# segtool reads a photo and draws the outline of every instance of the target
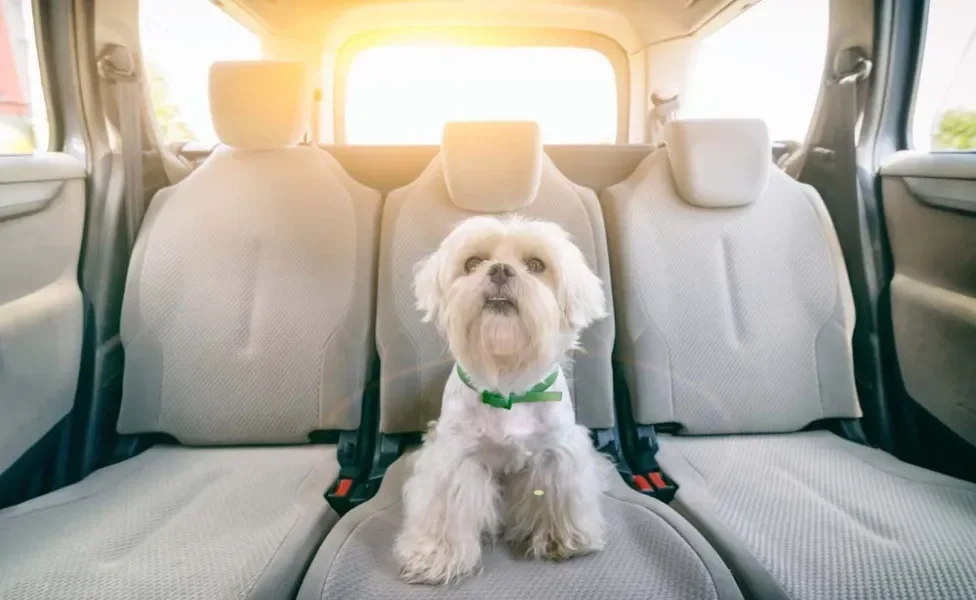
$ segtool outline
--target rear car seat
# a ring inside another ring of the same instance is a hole
[[[512,211],[562,224],[610,289],[605,234],[596,194],[573,183],[560,173],[542,151],[535,123],[456,123],[446,126],[442,150],[416,181],[391,193],[384,204],[378,286],[377,343],[381,359],[381,435],[386,439],[426,429],[428,421],[438,417],[442,391],[453,360],[433,325],[421,322],[412,292],[413,265],[435,249],[454,224],[474,214]],[[394,598],[434,598],[450,592],[466,598],[567,598],[741,598],[728,570],[698,532],[666,505],[630,490],[614,472],[614,483],[604,502],[610,539],[605,551],[561,564],[517,559],[502,542],[484,556],[483,573],[451,587],[409,585],[401,581],[390,550],[401,523],[401,488],[409,468],[409,454],[391,465],[376,496],[347,514],[330,533],[308,571],[298,597],[302,599]],[[577,352],[571,379],[578,421],[596,430],[614,427],[610,357],[614,329],[612,317],[592,325],[582,336],[583,352]],[[514,156],[524,156],[535,163],[504,168]],[[450,190],[465,190],[463,197],[453,197]],[[533,197],[516,190],[539,190]]]
[[[0,596],[3,600],[87,597],[105,599],[278,599],[294,596],[308,561],[337,517],[322,496],[339,473],[335,447],[307,444],[312,430],[356,430],[372,346],[374,250],[380,195],[352,182],[323,150],[295,146],[310,110],[302,63],[218,63],[211,71],[211,106],[216,131],[225,144],[182,182],[157,194],[148,211],[131,260],[123,303],[122,339],[127,357],[118,430],[122,433],[162,432],[191,447],[160,444],[131,459],[98,471],[79,483],[0,512]],[[259,444],[289,447],[216,448],[211,446]]]
[[[823,430],[800,431],[823,419],[857,419],[861,414],[855,390],[851,342],[855,314],[840,246],[821,198],[813,188],[796,182],[771,164],[768,134],[761,120],[671,122],[666,133],[667,146],[649,156],[629,179],[604,191],[602,199],[608,226],[618,329],[617,350],[630,391],[634,420],[641,425],[667,425],[678,433],[660,437],[659,464],[680,486],[673,505],[707,535],[751,593],[760,598],[828,599],[971,598],[976,590],[976,485],[929,472]]]

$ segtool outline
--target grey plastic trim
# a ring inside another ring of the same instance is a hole
[[[53,153],[40,153],[25,155],[5,155],[0,163],[0,184],[52,181],[62,181],[72,179],[83,179],[86,175],[84,167],[78,159],[66,154]]]
[[[904,182],[912,194],[922,203],[934,207],[976,214],[976,180],[950,179],[914,177],[905,177]]]
[[[53,200],[59,196],[65,185],[63,181],[34,181],[8,184],[0,182],[0,222],[8,219],[20,217],[39,212],[48,206]]]
[[[906,150],[895,153],[880,167],[880,174],[884,177],[912,177],[942,179],[967,179],[976,180],[976,152],[930,152],[910,151]]]

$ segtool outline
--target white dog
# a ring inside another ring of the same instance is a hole
[[[474,217],[456,227],[433,254],[419,264],[414,285],[419,307],[446,338],[457,364],[446,384],[440,418],[430,429],[421,448],[415,454],[412,473],[404,487],[404,526],[393,547],[403,578],[410,582],[443,583],[464,578],[480,566],[483,536],[493,538],[503,528],[505,539],[535,558],[560,560],[602,549],[606,532],[599,503],[605,486],[606,462],[593,446],[587,429],[577,425],[566,379],[560,366],[588,323],[607,315],[601,283],[564,230],[552,223],[511,218]]]

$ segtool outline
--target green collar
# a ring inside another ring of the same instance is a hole
[[[480,391],[482,402],[494,407],[510,410],[513,404],[518,403],[545,402],[557,402],[561,400],[562,393],[558,391],[547,391],[555,382],[558,376],[558,369],[524,394],[511,394],[506,396],[494,391]],[[479,391],[472,383],[468,375],[461,366],[457,365],[457,374],[467,387],[477,392]]]

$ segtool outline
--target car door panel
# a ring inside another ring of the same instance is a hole
[[[85,170],[79,161],[67,155],[55,153],[0,157],[0,474],[4,471],[69,413],[73,403],[77,382],[82,344],[83,306],[77,271],[85,212]]]
[[[892,319],[899,369],[909,397],[969,444],[976,446],[976,153],[926,153],[905,151],[895,154],[882,169],[883,203],[895,270],[891,286]]]

